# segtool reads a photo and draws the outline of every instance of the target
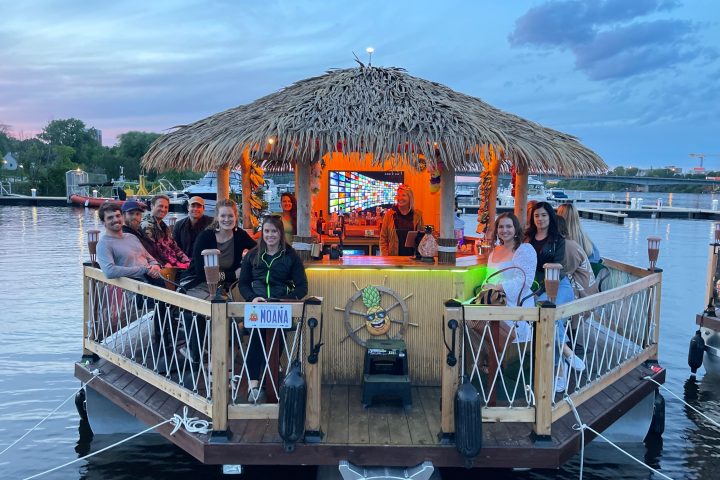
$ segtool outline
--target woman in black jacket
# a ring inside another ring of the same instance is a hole
[[[540,285],[544,285],[544,264],[551,263],[565,264],[565,238],[560,234],[556,215],[551,205],[546,202],[539,202],[533,206],[530,215],[531,220],[526,239],[534,248],[538,256],[535,279]],[[556,372],[555,387],[556,392],[565,391],[568,375],[565,365],[566,361],[574,370],[581,371],[585,369],[585,364],[565,343],[567,339],[566,330],[566,319],[559,319],[555,325],[555,353],[558,360],[562,354],[563,362],[559,362]],[[567,276],[562,272],[555,304],[560,305],[574,300],[574,292]],[[537,300],[547,300],[547,294],[543,293]]]
[[[301,299],[308,294],[308,282],[302,260],[292,247],[286,243],[282,219],[279,215],[272,215],[264,218],[259,245],[248,253],[243,260],[240,274],[239,289],[246,302],[263,302],[269,299]],[[250,378],[249,385],[248,401],[252,403],[261,403],[264,399],[264,393],[258,386],[265,364],[260,335],[264,335],[264,329],[252,329],[248,346],[247,365]]]
[[[237,205],[233,200],[224,199],[217,202],[215,217],[207,229],[200,233],[194,245],[192,258],[187,279],[182,285],[188,289],[207,289],[202,251],[208,249],[220,249],[219,263],[220,267],[220,279],[223,286],[228,287],[239,278],[243,253],[247,250],[254,248],[257,244],[244,230],[238,227],[238,220]],[[202,296],[193,294],[193,291],[188,293],[194,296]],[[209,292],[212,296],[216,292]]]
[[[223,199],[216,202],[216,214],[211,224],[200,233],[193,248],[193,254],[188,272],[184,277],[182,283],[190,295],[197,298],[208,299],[214,296],[216,292],[210,292],[206,279],[202,251],[206,249],[216,249],[220,251],[218,262],[220,267],[220,286],[226,293],[238,277],[244,252],[255,247],[256,243],[244,230],[238,227],[238,212],[237,205],[233,200]],[[201,361],[199,339],[205,339],[205,322],[197,321],[194,316],[186,312],[183,318],[188,350],[192,367],[190,371],[193,375],[197,372]]]

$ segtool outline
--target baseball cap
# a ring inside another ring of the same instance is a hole
[[[194,203],[197,203],[203,206],[205,206],[205,202],[203,198],[198,196],[194,196],[190,198],[188,204],[190,205]]]
[[[121,209],[122,213],[124,213],[128,212],[132,210],[137,210],[144,211],[145,207],[142,203],[135,201],[129,200],[131,201],[125,201],[122,206]]]

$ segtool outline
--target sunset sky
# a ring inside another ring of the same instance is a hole
[[[50,120],[75,117],[102,131],[105,145],[113,145],[116,135],[131,130],[160,132],[257,99],[305,77],[320,75],[328,69],[354,67],[353,52],[366,62],[366,47],[374,46],[373,65],[403,67],[412,75],[436,81],[502,109],[579,137],[585,144],[599,153],[611,167],[619,165],[692,167],[697,162],[688,153],[720,153],[720,4],[717,0],[495,1],[227,1],[159,0],[104,2],[26,0],[2,3],[0,10],[0,120],[15,137],[27,138],[37,134]],[[720,169],[719,156],[706,158],[706,167]]]

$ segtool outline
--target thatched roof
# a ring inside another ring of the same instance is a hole
[[[580,144],[576,138],[497,109],[477,98],[456,92],[443,85],[411,76],[400,68],[380,68],[361,65],[357,68],[332,70],[321,76],[306,79],[250,103],[216,114],[160,137],[143,158],[143,167],[160,171],[175,169],[211,170],[223,165],[238,165],[243,151],[251,149],[254,161],[289,167],[296,161],[309,161],[332,151],[373,153],[376,163],[388,162],[419,167],[424,156],[431,165],[436,158],[460,171],[479,171],[490,147],[504,153],[503,167],[508,168],[512,163],[527,166],[531,172],[544,172],[568,175],[604,172],[608,167],[597,154]]]

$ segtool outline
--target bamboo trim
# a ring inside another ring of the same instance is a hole
[[[177,399],[206,416],[211,417],[212,410],[212,406],[211,402],[195,394],[160,375],[155,373],[131,360],[85,338],[83,344],[85,349],[89,350],[138,378],[152,385],[162,391]]]
[[[629,264],[626,264],[619,261],[607,258],[603,258],[603,264],[607,267],[612,269],[617,270],[642,278],[653,274],[653,272],[645,268]]]
[[[534,431],[537,435],[549,436],[551,432],[552,418],[552,401],[554,397],[553,379],[554,347],[555,309],[551,308],[539,308],[539,322],[536,327],[535,360],[535,369],[533,382],[536,401]]]
[[[212,389],[212,415],[213,431],[223,431],[227,429],[228,412],[227,408],[228,402],[228,365],[230,332],[227,314],[227,304],[223,302],[212,303],[211,330],[211,370],[213,374]]]
[[[715,286],[715,281],[717,260],[717,256],[715,253],[715,247],[712,243],[709,247],[708,261],[707,274],[706,287],[704,301],[709,302],[713,295],[713,290]]]
[[[657,356],[657,344],[649,347],[635,357],[627,361],[580,391],[572,394],[571,397],[576,407],[578,407],[588,400],[613,383],[626,375],[649,359]],[[552,412],[553,423],[572,411],[566,401],[556,404]]]
[[[241,405],[229,405],[227,411],[228,420],[277,420],[279,415],[279,404],[243,404]]]
[[[556,319],[564,318],[584,312],[588,311],[593,309],[630,296],[647,289],[661,282],[661,276],[656,273],[627,284],[619,286],[605,292],[598,293],[563,305],[556,308]]]
[[[199,299],[183,294],[145,283],[129,278],[124,277],[116,279],[109,279],[104,275],[100,269],[86,267],[85,273],[87,277],[118,287],[131,292],[150,297],[163,302],[168,303],[183,309],[192,311],[201,315],[210,316],[211,312],[211,302]]]
[[[536,411],[535,407],[523,408],[518,407],[514,408],[504,407],[484,407],[482,410],[482,419],[484,423],[495,423],[499,422],[508,423],[531,423],[535,422],[536,416]]]

